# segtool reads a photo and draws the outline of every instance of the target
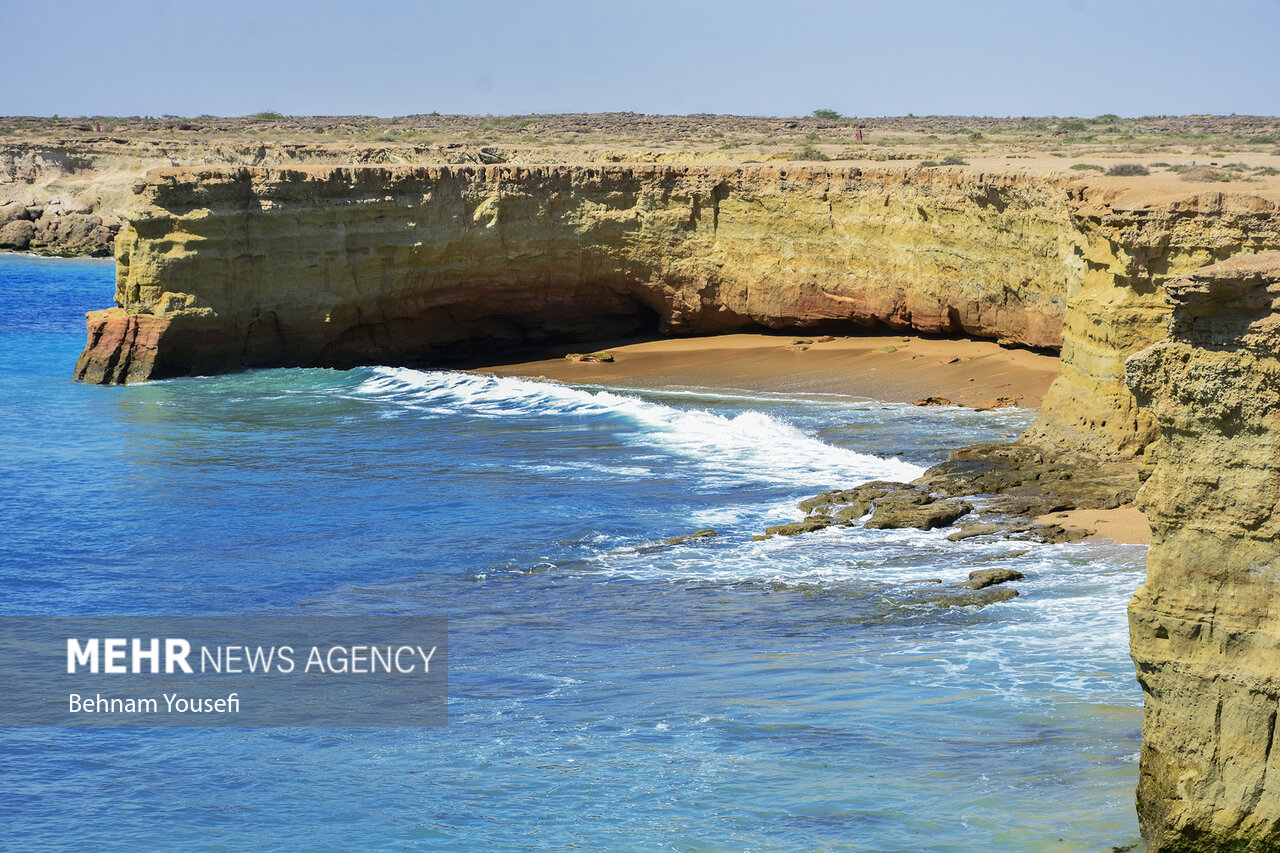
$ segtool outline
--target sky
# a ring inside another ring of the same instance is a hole
[[[297,115],[456,113],[489,114],[625,111],[655,114],[719,113],[793,116],[821,108],[865,117],[940,114],[1006,116],[1176,115],[1198,113],[1280,115],[1280,0],[1047,0],[921,0],[753,2],[749,0],[473,0],[469,2],[293,0],[0,0],[0,50],[8,74],[0,93],[0,115],[244,115],[268,110]]]

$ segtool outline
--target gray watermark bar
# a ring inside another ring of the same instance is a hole
[[[447,724],[448,653],[447,624],[445,617],[361,616],[303,616],[256,614],[195,616],[0,617],[0,727],[123,726],[434,726]]]

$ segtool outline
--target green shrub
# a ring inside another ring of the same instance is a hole
[[[929,160],[925,160],[920,163],[920,166],[925,168],[932,167],[936,167],[940,165],[938,161],[930,159]]]
[[[969,133],[968,136],[969,141],[974,142],[980,141],[984,139],[984,135],[979,131],[976,130]]]
[[[286,117],[276,111],[265,111],[250,115],[248,118],[259,120],[280,120]]]
[[[1086,123],[1080,120],[1071,119],[1069,120],[1063,120],[1058,123],[1057,129],[1062,132],[1073,132],[1084,131],[1086,128]]]
[[[830,120],[837,119],[841,117],[840,113],[832,109],[815,109],[812,114],[816,118]]]
[[[1111,166],[1105,174],[1112,176],[1134,176],[1149,175],[1149,168],[1140,164],[1130,163],[1122,163]]]
[[[812,145],[805,145],[801,150],[795,153],[792,157],[793,160],[826,161],[831,158]]]
[[[1094,164],[1078,163],[1072,165],[1069,169],[1080,171],[1086,170],[1105,171],[1103,166]]]
[[[956,165],[967,165],[969,162],[958,155],[952,154],[943,159],[940,164],[945,166]]]

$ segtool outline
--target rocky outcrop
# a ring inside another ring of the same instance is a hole
[[[1131,650],[1146,700],[1138,804],[1143,833],[1154,851],[1259,851],[1280,849],[1280,751],[1275,740],[1280,707],[1280,409],[1280,252],[1217,263],[1166,285],[1174,309],[1165,339],[1128,360],[1127,380],[1140,405],[1158,427],[1162,438],[1153,446],[1156,468],[1138,496],[1153,528],[1147,578],[1130,605]]]
[[[836,322],[973,335],[1036,347],[1058,346],[1066,295],[1082,274],[1065,189],[1056,180],[932,171],[865,172],[854,168],[661,166],[529,167],[499,165],[368,168],[158,170],[150,174],[118,244],[117,313],[91,315],[91,339],[76,371],[82,380],[121,381],[264,366],[434,363],[505,345],[594,337],[656,327],[668,333],[703,333],[750,327],[795,328]],[[110,327],[122,315],[150,318],[158,348],[121,355]],[[128,362],[126,373],[106,367]]]
[[[1101,456],[1131,456],[1143,450],[1158,434],[1152,417],[1139,409],[1125,383],[1124,360],[1162,337],[1169,308],[1163,297],[1165,283],[1173,277],[1236,255],[1280,248],[1280,210],[1274,202],[1246,194],[1204,194],[1160,205],[1125,205],[1116,201],[1109,192],[1073,192],[1072,213],[1080,239],[1077,245],[1087,269],[1082,277],[1072,282],[1065,319],[1060,375],[1044,399],[1037,422],[1025,437],[1029,441],[1089,450]]]
[[[1016,443],[989,443],[970,446],[954,450],[947,461],[932,467],[916,482],[939,494],[954,496],[985,495],[984,507],[988,512],[1000,515],[1033,518],[1062,510],[1079,509],[1110,509],[1132,502],[1138,486],[1138,466],[1133,461],[1104,460],[1085,451],[1037,446],[1024,438]]]
[[[52,202],[37,204],[18,201],[0,203],[0,249],[31,250],[54,254],[104,256],[111,254],[116,236],[124,224],[119,216],[91,213],[85,205],[78,203],[64,203],[58,199]]]

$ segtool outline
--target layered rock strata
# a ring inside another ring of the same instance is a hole
[[[1155,438],[1157,431],[1151,416],[1139,410],[1125,384],[1124,359],[1162,337],[1169,309],[1163,295],[1165,282],[1177,276],[1236,255],[1280,248],[1280,210],[1274,202],[1245,194],[1204,193],[1161,205],[1123,205],[1101,192],[1074,192],[1071,209],[1078,236],[1078,249],[1086,266],[1084,276],[1072,283],[1065,320],[1060,375],[1044,399],[1039,419],[1026,440],[1090,450],[1104,456],[1137,454]]]
[[[151,168],[182,166],[215,166],[224,167],[305,164],[401,164],[409,162],[480,163],[504,162],[512,153],[497,147],[456,143],[430,146],[401,143],[267,142],[240,142],[171,138],[146,139],[91,135],[86,137],[0,143],[0,249],[28,250],[45,254],[111,256],[115,239],[125,222],[120,215],[132,201],[132,186]]]
[[[349,366],[362,363],[431,363],[501,346],[594,337],[654,327],[668,333],[705,333],[752,327],[795,328],[838,322],[970,335],[1037,347],[1058,347],[1067,291],[1083,275],[1064,189],[1055,181],[934,171],[867,173],[851,168],[659,166],[527,167],[498,165],[373,168],[158,170],[151,173],[117,245],[117,308],[90,315],[90,342],[76,370],[81,380],[115,382],[280,365]],[[141,327],[157,348],[127,345]]]
[[[994,338],[1006,343],[1063,350],[1062,371],[1027,439],[1039,445],[1085,448],[1099,457],[1134,455],[1156,435],[1124,384],[1123,359],[1157,339],[1168,311],[1161,296],[1166,279],[1217,259],[1280,247],[1280,212],[1274,202],[1243,194],[1200,195],[1165,204],[1123,203],[1113,192],[1051,177],[929,169],[872,171],[848,167],[657,165],[527,166],[497,165],[157,169],[136,186],[129,227],[117,239],[117,308],[90,314],[88,345],[75,371],[80,380],[113,383],[262,366],[438,363],[510,345],[595,338],[653,327],[672,334],[849,323]]]
[[[1138,497],[1152,527],[1147,579],[1130,605],[1131,650],[1144,691],[1145,705],[1138,806],[1143,833],[1154,851],[1266,851],[1280,849],[1280,751],[1275,730],[1280,701],[1280,383],[1280,252],[1218,263],[1172,282],[1165,287],[1174,307],[1166,338],[1128,360],[1128,383],[1143,410],[1152,416],[1162,436],[1152,449],[1157,465]]]

